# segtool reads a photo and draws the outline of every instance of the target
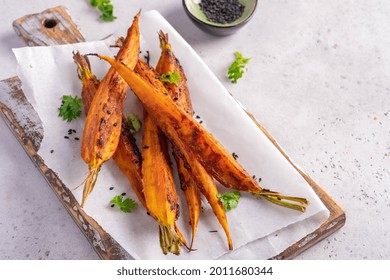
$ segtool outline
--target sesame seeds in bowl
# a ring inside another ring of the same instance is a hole
[[[257,4],[257,0],[183,0],[183,6],[187,14],[195,25],[206,32],[216,35],[222,36],[231,35],[243,27],[252,17],[255,11]]]

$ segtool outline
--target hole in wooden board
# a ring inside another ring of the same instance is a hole
[[[46,19],[46,21],[45,19],[43,23],[44,27],[45,27],[49,29],[54,28],[57,24],[57,20],[55,19]]]

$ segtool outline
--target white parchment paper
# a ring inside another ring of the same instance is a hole
[[[269,258],[279,253],[317,228],[328,218],[329,212],[308,184],[258,128],[195,52],[158,12],[152,11],[140,15],[142,57],[149,50],[152,65],[156,65],[160,52],[157,33],[161,29],[168,34],[174,51],[185,70],[195,111],[204,125],[230,152],[234,152],[239,156],[238,160],[249,173],[262,178],[261,183],[263,187],[289,195],[306,197],[311,202],[305,214],[280,207],[246,194],[240,199],[238,208],[227,213],[235,250],[231,252],[227,251],[226,237],[206,201],[203,199],[203,209],[194,246],[198,250],[189,254],[183,250],[180,257],[162,254],[159,245],[157,225],[141,206],[133,213],[125,214],[110,206],[110,200],[116,195],[123,193],[136,200],[127,180],[112,160],[104,164],[93,192],[90,196],[85,207],[85,212],[92,217],[136,259],[258,259]],[[91,53],[112,54],[104,41],[100,41],[53,47],[28,47],[13,50],[18,62],[18,72],[23,84],[24,93],[37,112],[43,124],[44,136],[39,152],[48,167],[55,171],[67,187],[71,189],[77,200],[81,201],[82,187],[77,188],[87,176],[87,166],[80,157],[81,138],[85,119],[84,115],[69,124],[57,116],[62,95],[80,95],[81,86],[72,57],[72,51],[77,50],[83,53]],[[190,240],[190,228],[188,224],[188,215],[182,194],[178,190],[181,201],[181,214],[178,223],[185,236]],[[142,116],[142,109],[134,94],[129,93],[124,112],[134,112]],[[101,79],[109,65],[91,57],[93,71]],[[68,135],[68,129],[73,129],[77,132]],[[221,192],[228,191],[221,187]]]

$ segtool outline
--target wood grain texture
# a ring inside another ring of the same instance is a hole
[[[6,123],[57,196],[93,247],[101,259],[133,259],[130,255],[92,218],[85,213],[76,200],[71,192],[62,182],[55,172],[48,167],[38,153],[40,144],[44,134],[41,122],[33,107],[27,100],[21,88],[21,82],[16,76],[0,82],[0,115]],[[14,22],[14,26],[20,36],[30,45],[50,45],[72,43],[84,41],[83,37],[64,7],[56,7],[37,14],[24,16]],[[308,175],[297,167],[266,129],[249,113],[248,114],[256,124],[281,153],[309,184],[330,211],[330,217],[317,229],[271,259],[291,259],[339,229],[345,224],[346,217],[344,212],[338,204]],[[54,19],[58,21],[55,27],[48,28],[44,26],[46,19]]]
[[[62,6],[51,8],[39,13],[25,16],[18,19],[13,22],[13,26],[17,34],[30,46],[59,45],[63,44],[80,42],[84,41],[84,38],[76,25],[71,18],[66,8]]]

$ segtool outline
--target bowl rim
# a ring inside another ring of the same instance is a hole
[[[191,12],[188,8],[186,2],[186,0],[182,0],[182,5],[183,5],[186,12],[191,18],[192,19],[196,21],[197,23],[202,24],[209,27],[222,29],[226,29],[233,28],[246,24],[253,16],[256,10],[258,2],[258,0],[252,0],[254,1],[254,5],[252,10],[248,16],[243,20],[235,24],[225,25],[215,25],[201,20],[192,13]]]

